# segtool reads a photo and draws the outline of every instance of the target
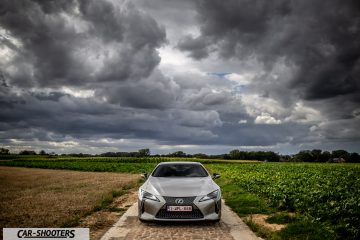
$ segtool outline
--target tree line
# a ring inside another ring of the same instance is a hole
[[[189,154],[182,151],[178,151],[166,154],[157,154],[151,155],[150,149],[144,148],[134,152],[108,152],[94,155],[83,153],[79,153],[61,154],[62,156],[83,157],[99,156],[106,157],[169,157],[184,158],[207,159],[245,160],[252,160],[274,162],[339,162],[337,163],[345,162],[360,163],[360,155],[355,152],[350,153],[345,150],[323,151],[319,149],[307,150],[303,150],[293,155],[283,155],[270,151],[243,151],[235,149],[226,154],[214,155],[208,155],[203,153]],[[18,153],[18,155],[58,155],[54,153],[46,153],[43,149],[38,153],[32,150],[23,150]],[[7,155],[11,154],[9,149],[4,148],[0,148],[0,155]]]

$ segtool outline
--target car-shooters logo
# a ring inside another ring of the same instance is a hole
[[[50,240],[59,239],[85,240],[89,240],[89,228],[3,228],[3,240],[11,240],[28,239],[37,240],[52,239]]]

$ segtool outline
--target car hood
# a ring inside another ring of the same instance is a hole
[[[213,181],[211,177],[187,178],[173,178],[165,177],[167,178],[159,177],[150,177],[146,182],[143,187],[144,190],[156,195],[177,197],[206,195],[211,192],[219,188],[217,184]]]

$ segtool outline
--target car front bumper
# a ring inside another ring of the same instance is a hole
[[[166,197],[156,196],[160,201],[155,201],[148,199],[138,199],[138,207],[139,211],[138,215],[141,220],[148,221],[205,221],[203,220],[215,221],[220,220],[221,216],[221,199],[220,195],[217,199],[212,199],[205,201],[198,201],[204,196],[192,197]],[[192,206],[192,212],[171,212],[167,211],[167,206]],[[176,204],[175,200],[180,198],[185,200],[183,204]]]

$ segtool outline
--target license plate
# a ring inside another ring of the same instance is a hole
[[[185,212],[192,211],[192,206],[167,206],[167,211],[183,211]]]

